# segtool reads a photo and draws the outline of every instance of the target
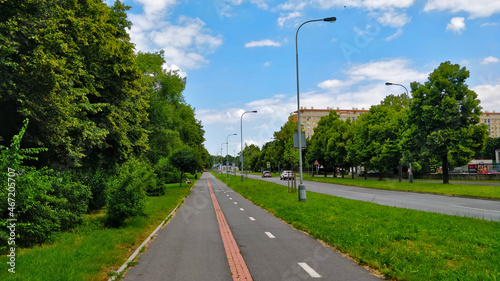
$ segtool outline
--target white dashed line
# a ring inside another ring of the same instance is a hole
[[[229,199],[232,200],[231,196]]]
[[[315,271],[306,263],[298,263],[298,265],[302,267],[312,278],[321,278],[321,275],[320,275]]]
[[[275,236],[269,232],[265,232],[266,235],[270,238],[275,238]]]
[[[249,217],[250,220],[255,221],[255,218],[251,217]]]
[[[239,209],[242,211],[244,211],[244,209],[242,208]]]
[[[239,204],[236,202],[234,202],[234,204]]]

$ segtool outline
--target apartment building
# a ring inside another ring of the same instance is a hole
[[[350,119],[353,121],[357,119],[360,115],[369,111],[369,110],[355,108],[349,109],[341,109],[337,108],[335,109],[328,107],[325,109],[314,109],[314,107],[309,108],[301,107],[301,125],[306,134],[306,138],[310,139],[314,133],[314,128],[317,127],[319,121],[323,116],[327,116],[330,111],[336,111],[339,115],[341,120],[345,120]],[[495,138],[500,137],[500,113],[485,111],[480,117],[480,123],[485,123],[488,127],[488,131],[490,136]],[[294,122],[298,121],[297,120],[297,111],[295,111],[292,117]]]
[[[306,134],[306,138],[310,139],[314,133],[314,128],[316,128],[321,117],[329,115],[329,111],[336,111],[339,115],[341,120],[345,120],[350,119],[353,121],[357,119],[360,115],[369,111],[369,110],[355,108],[349,109],[340,109],[338,108],[334,109],[329,107],[326,109],[314,109],[314,107],[309,108],[301,107],[300,116],[301,114],[301,125]],[[294,122],[298,121],[297,120],[297,110],[292,117]]]
[[[480,117],[480,123],[485,123],[488,127],[489,136],[495,138],[500,137],[500,113],[486,111],[485,110]]]

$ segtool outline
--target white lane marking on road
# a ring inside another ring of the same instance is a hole
[[[312,278],[321,278],[321,275],[320,275],[306,263],[298,263],[298,265],[302,267]]]
[[[500,213],[500,211],[487,209],[476,208],[463,206],[457,205],[449,205],[455,207],[464,208],[478,210],[482,211],[495,212]]]
[[[265,232],[266,235],[270,238],[275,238],[275,236],[269,232]]]
[[[236,202],[234,202],[234,204],[239,204]]]
[[[255,221],[255,218],[251,217],[249,217],[250,220]]]
[[[229,199],[232,200],[231,196]]]
[[[244,211],[244,209],[242,208],[239,209],[242,211]]]

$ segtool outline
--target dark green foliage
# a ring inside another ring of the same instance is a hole
[[[0,204],[0,218],[17,218],[16,227],[16,245],[26,246],[46,242],[55,232],[73,227],[81,221],[81,216],[86,212],[88,199],[91,191],[84,185],[75,181],[67,174],[55,175],[53,171],[45,168],[38,170],[22,163],[26,160],[37,160],[33,155],[45,150],[40,148],[36,149],[29,149],[21,148],[21,141],[27,128],[28,121],[26,120],[19,134],[14,136],[9,149],[0,145],[0,180],[7,183],[7,174],[8,168],[15,170],[15,210],[9,210],[7,204]],[[0,249],[6,248],[7,221],[3,219],[0,223]],[[0,189],[0,197],[7,198],[7,189]],[[9,215],[13,213],[14,217]]]
[[[80,181],[86,185],[90,188],[91,195],[88,206],[88,211],[98,210],[106,205],[107,195],[107,190],[109,186],[113,176],[110,171],[107,171],[100,169],[99,169],[86,172],[80,171]]]
[[[59,204],[55,206],[57,211],[59,212],[61,230],[67,230],[81,223],[83,215],[87,213],[89,201],[92,195],[89,187],[73,179],[73,175],[68,172],[59,172],[52,182],[52,190],[51,195],[57,198],[62,199]]]
[[[443,183],[449,183],[448,170],[450,165],[464,165],[472,158],[474,154],[482,149],[487,135],[487,130],[485,124],[479,125],[481,110],[480,102],[477,98],[477,94],[469,89],[465,81],[469,76],[469,71],[457,64],[452,64],[448,61],[443,63],[429,75],[428,81],[423,84],[415,82],[411,84],[413,98],[410,104],[410,112],[408,120],[408,128],[410,137],[407,138],[406,144],[409,149],[420,156],[423,161],[439,161],[443,167]]]
[[[156,182],[156,176],[148,165],[139,161],[139,160],[132,159],[127,162],[119,169],[118,174],[109,189],[107,204],[107,225],[114,227],[118,227],[122,225],[127,218],[143,215],[146,195],[146,190],[149,189],[155,188]]]
[[[185,173],[187,172],[195,174],[199,170],[202,168],[202,162],[200,153],[195,149],[188,146],[183,146],[185,147],[180,148],[173,153],[170,157],[170,163],[176,168],[180,171],[180,186],[182,186],[182,182],[186,179],[183,178]]]

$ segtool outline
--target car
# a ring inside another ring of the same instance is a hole
[[[267,177],[271,177],[271,172],[269,171],[263,171],[262,174],[262,178]]]
[[[293,178],[293,172],[289,170],[285,170],[281,173],[280,178],[280,180],[291,179]]]

